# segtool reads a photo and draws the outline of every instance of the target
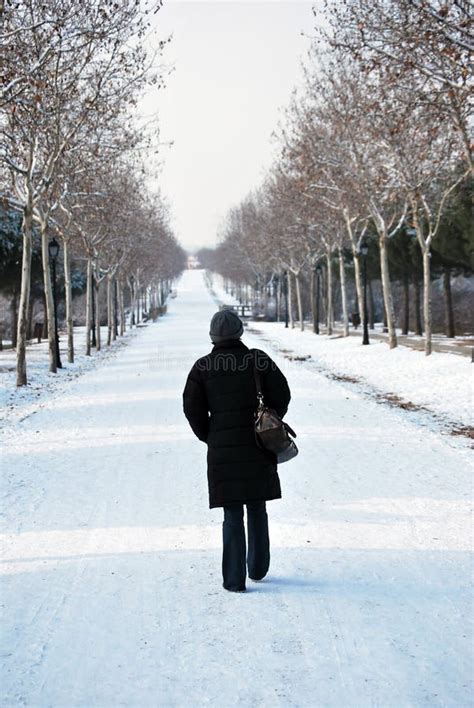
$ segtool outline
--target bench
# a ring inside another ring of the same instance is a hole
[[[225,310],[227,309],[232,311],[236,314],[243,319],[247,318],[248,319],[252,317],[252,307],[248,305],[221,305],[219,310]]]

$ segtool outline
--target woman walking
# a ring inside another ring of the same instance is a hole
[[[223,535],[223,587],[228,591],[241,592],[246,590],[246,569],[250,578],[255,581],[261,580],[269,570],[270,550],[266,501],[282,498],[275,455],[257,445],[254,430],[254,416],[257,405],[257,394],[253,367],[258,369],[263,389],[265,403],[281,416],[285,414],[291,398],[286,378],[267,354],[257,349],[249,350],[241,340],[244,324],[232,310],[221,310],[212,317],[209,334],[214,346],[209,354],[197,360],[189,373],[183,394],[184,413],[197,437],[207,444],[209,508],[224,507]],[[247,510],[248,549],[246,543],[244,523],[244,504]]]

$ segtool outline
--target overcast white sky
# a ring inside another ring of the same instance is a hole
[[[312,34],[314,20],[311,9],[314,3],[301,0],[286,1],[218,0],[213,2],[166,0],[155,17],[160,37],[173,32],[173,40],[166,50],[165,59],[176,67],[158,101],[162,141],[174,141],[174,146],[162,153],[165,162],[161,179],[162,190],[171,203],[176,234],[184,247],[191,251],[204,245],[215,246],[218,226],[227,210],[259,183],[272,159],[271,133],[277,127],[280,108],[287,104],[293,87],[301,80],[300,61],[308,49],[309,40],[300,33]]]

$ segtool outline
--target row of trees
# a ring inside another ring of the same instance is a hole
[[[127,287],[133,312],[141,291],[157,292],[183,269],[184,254],[170,230],[167,206],[159,193],[151,193],[148,186],[155,175],[149,164],[149,157],[159,151],[158,130],[154,121],[142,126],[136,109],[145,90],[163,85],[164,69],[160,63],[165,41],[157,41],[152,52],[149,48],[150,16],[157,4],[132,0],[85,0],[77,3],[72,0],[13,0],[2,3],[3,84],[0,97],[2,115],[0,188],[3,214],[21,213],[21,267],[17,335],[17,386],[27,384],[26,355],[32,275],[32,259],[37,241],[40,251],[47,325],[50,372],[57,368],[54,328],[54,312],[48,246],[52,235],[62,243],[69,362],[74,361],[74,340],[72,306],[72,262],[84,262],[86,285],[86,350],[89,355],[91,346],[93,289],[97,290],[102,280],[106,282],[109,341],[113,330],[113,294],[116,290],[124,328],[124,294]],[[2,264],[6,264],[18,246],[15,229],[3,229]]]
[[[348,335],[347,265],[353,274],[359,313],[364,317],[362,305],[361,244],[377,244],[385,320],[391,349],[397,345],[389,255],[392,250],[392,262],[406,263],[405,274],[421,265],[423,285],[423,318],[426,355],[432,352],[431,280],[434,245],[437,262],[444,262],[448,280],[451,268],[472,269],[473,234],[468,203],[472,187],[472,155],[470,141],[470,91],[469,56],[473,46],[468,2],[436,0],[350,0],[327,0],[323,12],[316,11],[317,30],[304,70],[304,89],[295,93],[278,135],[279,156],[262,185],[228,213],[218,248],[213,256],[214,267],[235,283],[267,283],[286,271],[290,295],[294,286],[300,324],[304,327],[302,283],[310,281],[313,293],[315,265],[324,261],[328,332],[333,322],[333,280],[336,261],[340,288],[344,333]]]

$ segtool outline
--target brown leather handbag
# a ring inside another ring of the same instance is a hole
[[[260,374],[254,364],[253,369],[257,392],[258,405],[255,414],[255,435],[257,443],[260,447],[271,452],[276,456],[278,464],[288,461],[295,457],[298,453],[298,449],[293,439],[297,435],[288,424],[282,420],[275,410],[266,406],[264,402],[263,392]]]

